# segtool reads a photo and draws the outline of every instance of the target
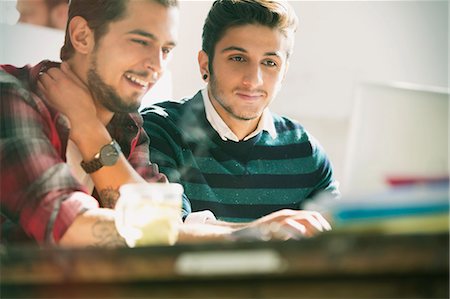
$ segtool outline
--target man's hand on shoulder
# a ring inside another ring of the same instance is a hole
[[[40,74],[40,75],[37,85],[40,92],[45,96],[46,100],[49,104],[69,118],[71,124],[81,123],[85,120],[96,119],[96,109],[92,97],[88,88],[75,74],[70,68],[66,62],[62,62],[60,68],[50,68],[47,72]]]

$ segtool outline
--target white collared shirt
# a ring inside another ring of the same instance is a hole
[[[223,120],[217,112],[212,104],[208,94],[207,87],[201,91],[204,103],[205,109],[206,117],[208,121],[214,129],[224,141],[231,140],[235,142],[239,142],[239,138],[237,137]],[[257,127],[255,130],[243,139],[245,141],[257,135],[262,131],[267,131],[274,140],[277,136],[276,131],[271,112],[267,107],[263,112]]]

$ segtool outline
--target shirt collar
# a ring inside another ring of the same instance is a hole
[[[208,94],[207,88],[201,90],[202,95],[205,108],[206,117],[208,121],[214,129],[224,141],[231,140],[236,142],[240,142],[238,138],[227,125],[220,116],[217,112],[212,104]],[[274,140],[277,136],[277,135],[272,115],[268,107],[263,112],[257,127],[255,130],[243,139],[245,141],[257,135],[263,131],[267,131]]]

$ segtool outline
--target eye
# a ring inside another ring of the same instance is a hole
[[[276,67],[277,65],[277,63],[275,61],[271,60],[267,60],[263,62],[264,65],[270,67]]]
[[[170,54],[170,53],[172,50],[172,48],[162,48],[162,51],[164,55],[166,55]]]
[[[139,44],[143,46],[147,46],[148,44],[148,42],[143,40],[137,39],[132,39],[133,42]]]
[[[230,60],[238,62],[243,62],[245,61],[244,57],[240,56],[232,56],[234,57],[230,57]]]

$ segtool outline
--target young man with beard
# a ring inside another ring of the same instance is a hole
[[[145,130],[150,135],[152,160],[159,164],[161,172],[167,175],[170,181],[181,183],[189,200],[184,203],[185,209],[194,211],[187,218],[186,222],[212,223],[227,226],[256,219],[263,216],[288,216],[281,224],[290,228],[302,226],[306,235],[329,228],[328,224],[318,212],[302,210],[306,202],[319,193],[324,192],[335,198],[339,196],[337,184],[333,178],[331,164],[316,140],[296,121],[271,113],[268,106],[278,93],[288,68],[289,57],[292,53],[297,22],[297,17],[287,2],[262,0],[219,0],[214,2],[203,27],[203,44],[198,56],[200,71],[207,88],[198,92],[193,98],[177,102],[159,103],[143,112]]]
[[[0,88],[1,96],[0,119],[0,191],[2,242],[16,242],[33,240],[40,244],[55,244],[75,246],[114,246],[123,245],[124,241],[115,230],[113,208],[118,197],[118,189],[123,183],[140,182],[167,182],[166,178],[149,162],[148,137],[142,129],[142,120],[137,111],[142,97],[159,78],[176,43],[177,33],[178,8],[176,0],[116,1],[86,0],[71,0],[69,12],[69,21],[64,45],[61,51],[62,64],[44,61],[33,67],[27,66],[20,69],[7,64],[0,67]]]

